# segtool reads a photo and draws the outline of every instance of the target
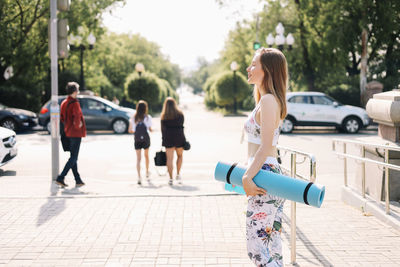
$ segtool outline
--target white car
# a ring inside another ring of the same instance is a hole
[[[0,167],[11,161],[17,154],[16,141],[16,133],[13,131],[3,127],[0,127]]]
[[[343,105],[323,93],[317,92],[292,92],[287,94],[287,107],[288,113],[281,127],[281,131],[284,133],[289,133],[293,130],[295,126],[334,126],[338,129],[343,130],[348,133],[357,133],[360,129],[369,125],[371,121],[365,109],[359,107],[347,105]]]

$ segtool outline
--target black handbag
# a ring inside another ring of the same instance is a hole
[[[190,150],[191,146],[189,142],[187,141],[185,141],[183,148],[183,149],[187,151],[188,150]]]
[[[60,131],[62,147],[65,152],[68,151],[70,151],[70,142],[69,138],[65,135],[64,129],[64,125],[61,121],[60,123]]]
[[[167,159],[166,158],[166,152],[161,150],[162,151],[156,152],[156,154],[154,158],[155,166],[166,166]]]

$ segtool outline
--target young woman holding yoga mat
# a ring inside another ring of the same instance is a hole
[[[262,169],[277,173],[282,173],[278,163],[276,146],[278,142],[281,121],[285,118],[287,112],[286,103],[286,93],[288,81],[288,72],[286,59],[281,51],[273,48],[260,48],[256,52],[251,64],[247,69],[249,84],[254,84],[254,95],[256,106],[246,121],[244,126],[248,139],[248,162],[247,169],[242,179],[244,189],[248,198],[248,203],[246,223],[246,234],[248,255],[256,266],[283,266],[281,241],[282,219],[283,206],[285,199],[270,194],[265,190],[256,186],[252,178]]]

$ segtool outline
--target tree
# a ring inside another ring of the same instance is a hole
[[[0,93],[2,101],[12,95],[19,96],[12,101],[5,103],[13,106],[37,110],[41,107],[41,102],[49,100],[41,98],[50,91],[50,77],[49,75],[50,63],[48,55],[48,32],[49,4],[49,0],[1,0],[0,5],[0,45]],[[72,1],[71,6],[71,11],[64,14],[60,14],[60,17],[67,17],[69,21],[70,32],[76,32],[78,26],[83,25],[92,31],[98,36],[102,35],[103,29],[101,26],[101,14],[110,6],[116,2],[122,2],[122,0],[86,0],[84,1]],[[14,71],[14,75],[10,80],[5,80],[3,76],[4,71],[7,66],[13,66]],[[66,66],[71,61],[75,60],[76,56],[72,56],[72,60],[65,60]],[[69,68],[70,73],[75,73],[74,69]]]
[[[147,101],[149,105],[149,109],[153,110],[157,108],[161,101],[160,97],[162,93],[161,91],[160,84],[156,75],[152,73],[146,72],[140,75],[135,72],[128,76],[125,85],[125,89],[129,98],[135,102],[138,102],[139,100],[143,100]]]
[[[251,92],[248,84],[246,79],[243,75],[238,72],[234,75],[232,72],[225,72],[218,78],[213,85],[214,88],[210,90],[215,90],[215,100],[217,105],[224,106],[230,106],[234,108],[234,103],[243,101]],[[236,114],[236,110],[232,110],[235,112]]]

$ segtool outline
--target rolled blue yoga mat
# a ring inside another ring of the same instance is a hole
[[[320,185],[310,182],[293,178],[261,169],[253,179],[253,180],[257,186],[267,190],[267,194],[273,195],[319,208],[323,202],[325,191],[325,186]],[[242,178],[246,170],[245,168],[233,164],[218,162],[217,166],[216,166],[214,175],[216,180],[227,183],[226,188],[228,190],[240,193],[244,193],[242,186]]]

